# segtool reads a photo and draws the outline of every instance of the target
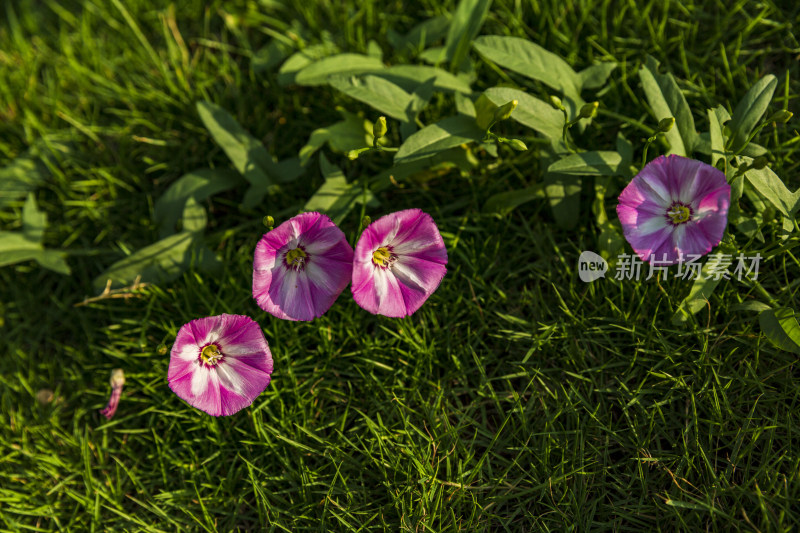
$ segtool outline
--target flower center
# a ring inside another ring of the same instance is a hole
[[[219,347],[213,344],[209,344],[202,349],[200,356],[201,360],[206,364],[212,366],[216,365],[223,357],[223,355],[219,349]]]
[[[296,248],[288,251],[285,256],[285,261],[288,266],[297,270],[304,268],[308,255],[300,246]]]
[[[377,249],[373,252],[372,259],[373,263],[378,266],[385,268],[390,266],[397,260],[397,256],[393,253],[391,247],[385,246]]]
[[[691,207],[679,202],[674,202],[666,212],[666,216],[669,222],[673,225],[678,225],[687,222],[691,219],[693,213]]]

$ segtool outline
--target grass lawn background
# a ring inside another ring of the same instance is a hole
[[[296,213],[323,181],[316,166],[251,212],[240,209],[241,187],[204,202],[210,217],[205,239],[225,263],[217,275],[192,269],[173,283],[147,286],[133,296],[77,305],[96,294],[91,281],[114,261],[159,239],[152,215],[154,201],[176,179],[193,168],[231,166],[196,115],[195,102],[204,98],[223,106],[279,158],[294,156],[314,129],[340,120],[336,104],[376,119],[375,111],[326,87],[280,87],[275,68],[256,72],[250,59],[272,38],[302,31],[308,43],[333,42],[344,51],[365,52],[371,39],[379,43],[386,61],[414,61],[412,52],[394,53],[385,36],[390,28],[403,34],[420,21],[455,9],[455,2],[208,2],[154,3],[141,0],[7,2],[0,6],[0,167],[46,136],[70,142],[69,151],[34,197],[49,218],[45,244],[68,250],[72,276],[59,275],[30,262],[0,268],[0,528],[11,531],[93,530],[318,531],[660,531],[699,530],[790,531],[800,528],[800,394],[797,356],[773,347],[762,334],[754,315],[735,307],[759,295],[747,283],[725,281],[691,323],[677,328],[669,322],[691,281],[580,281],[575,270],[579,253],[597,247],[589,195],[575,230],[558,230],[546,202],[529,202],[503,217],[480,214],[487,197],[541,180],[538,149],[483,158],[474,172],[429,175],[383,191],[371,217],[416,206],[433,215],[446,240],[450,261],[444,283],[419,312],[403,321],[372,316],[359,308],[346,290],[327,314],[311,323],[281,322],[260,310],[251,297],[252,255],[267,213],[281,221]],[[584,149],[607,149],[622,130],[639,152],[648,134],[636,122],[653,126],[636,73],[648,53],[675,75],[702,129],[707,107],[733,104],[766,72],[779,76],[779,87],[768,113],[787,107],[797,115],[800,90],[800,8],[792,2],[649,2],[585,0],[574,4],[496,0],[480,33],[523,36],[563,57],[577,70],[603,59],[620,63],[598,98],[601,114],[577,140]],[[262,324],[276,362],[272,385],[250,407],[229,418],[213,419],[186,405],[166,385],[169,349],[180,326],[192,319],[222,313],[248,314]],[[766,226],[759,281],[783,305],[798,309],[798,234],[778,243],[776,223]],[[797,189],[800,141],[795,120],[784,127],[766,126],[755,140],[771,153],[771,166],[792,190]],[[377,174],[392,162],[379,154],[353,161],[325,150],[349,178]],[[97,413],[108,399],[110,371],[123,367],[127,380],[117,415],[109,422]],[[477,70],[476,91],[521,78],[492,69],[473,52]],[[422,115],[426,124],[455,111],[452,100],[441,95]],[[19,230],[22,200],[0,210],[0,229]],[[341,226],[352,237],[359,222],[354,211]],[[54,391],[52,403],[36,400],[42,388]],[[531,135],[530,130],[508,126],[508,133]]]

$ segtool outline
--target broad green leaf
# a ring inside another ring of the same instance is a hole
[[[737,152],[747,143],[747,139],[766,111],[777,86],[777,78],[769,73],[754,84],[735,108],[729,126],[732,133],[730,141],[730,148],[733,152]]]
[[[406,111],[412,100],[412,95],[393,83],[383,78],[368,75],[361,77],[340,75],[331,77],[329,81],[331,86],[349,96],[367,104],[386,115],[401,121],[409,121]]]
[[[105,287],[108,279],[112,280],[112,287],[131,285],[139,275],[142,282],[168,282],[178,277],[192,262],[195,233],[184,231],[168,237],[137,251],[125,258],[115,263],[107,270],[95,279],[93,283],[95,289],[99,291]]]
[[[207,224],[207,215],[204,207],[198,203],[193,197],[189,197],[186,201],[182,216],[183,230],[194,233],[199,233],[203,231]]]
[[[519,190],[514,190],[496,194],[490,197],[484,205],[482,211],[485,213],[492,213],[504,215],[510,212],[518,206],[533,200],[546,198],[546,195],[543,184],[539,183]]]
[[[394,158],[395,164],[404,163],[433,156],[437,153],[462,144],[480,141],[483,137],[484,133],[476,124],[472,117],[460,115],[446,118],[434,124],[429,125],[410,136],[400,147]]]
[[[400,183],[413,178],[417,182],[424,182],[447,174],[457,168],[463,175],[478,166],[478,160],[468,151],[459,146],[438,153],[429,158],[416,160],[406,163],[396,164],[390,168],[383,171],[370,179],[368,190],[376,192],[395,187],[403,187]]]
[[[694,281],[688,295],[684,299],[679,306],[672,319],[673,324],[678,325],[686,323],[691,316],[708,306],[708,302],[717,285],[725,278],[719,275],[719,279],[715,279],[712,267],[717,263],[716,254],[726,254],[731,256],[735,253],[734,249],[723,244],[718,247],[708,258],[700,270],[700,274]]]
[[[468,53],[470,43],[477,35],[488,13],[492,0],[460,0],[452,19],[445,43],[444,55],[451,65],[451,70],[456,70]]]
[[[755,300],[749,300],[739,304],[735,304],[731,305],[730,310],[733,311],[745,311],[756,312],[760,313],[767,310],[771,309],[769,305],[759,301]]]
[[[580,211],[580,194],[582,186],[582,178],[578,176],[568,175],[553,173],[548,173],[544,175],[545,188],[550,204],[553,215],[559,227],[566,229],[570,229],[576,226],[579,219]]]
[[[222,191],[230,189],[237,185],[241,180],[239,174],[229,169],[197,169],[182,176],[172,184],[156,201],[154,209],[154,219],[159,228],[161,238],[175,232],[175,226],[188,198],[192,198],[197,202],[201,202],[207,198]]]
[[[486,130],[493,121],[496,110],[506,102],[496,104],[483,92],[475,101],[473,105],[474,106],[475,118],[477,126],[482,130]]]
[[[691,155],[696,143],[697,135],[693,118],[689,107],[675,80],[671,74],[658,74],[657,70],[659,63],[649,55],[647,61],[639,72],[641,83],[656,121],[673,116],[676,122],[674,127],[664,134],[670,145],[668,153],[683,156]]]
[[[620,168],[623,159],[619,153],[610,151],[593,151],[573,154],[569,155],[558,160],[551,164],[546,171],[549,173],[557,173],[569,175],[578,175],[611,176],[623,174]]]
[[[433,77],[434,80],[434,89],[438,91],[459,92],[466,94],[471,94],[472,90],[469,84],[463,80],[444,70],[434,67],[423,65],[396,65],[384,69],[378,72],[372,72],[371,74],[388,80],[399,86],[408,92],[412,92],[416,90],[419,85],[426,82]]]
[[[278,83],[283,86],[295,83],[295,77],[300,71],[314,62],[328,56],[338,53],[339,49],[331,42],[310,46],[293,54],[284,62],[279,70],[278,79]]]
[[[300,85],[315,86],[327,84],[330,76],[338,74],[352,75],[381,70],[385,67],[380,59],[360,54],[344,53],[323,58],[305,67],[296,74],[294,82]]]
[[[616,148],[622,159],[621,166],[626,168],[627,171],[624,175],[630,174],[630,169],[627,169],[632,163],[633,159],[633,147],[632,143],[626,139],[622,132],[618,132],[616,142]]]
[[[29,193],[23,208],[22,216],[23,232],[25,238],[33,242],[41,243],[43,239],[45,230],[47,223],[47,218],[46,214],[38,209],[33,193]]]
[[[528,40],[516,37],[496,36],[480,36],[474,41],[473,45],[480,54],[497,64],[532,79],[540,81],[552,88],[567,94],[577,94],[580,88],[580,78],[565,61],[555,54]]]
[[[416,25],[405,35],[401,35],[390,29],[387,35],[389,43],[399,52],[407,50],[421,50],[426,48],[433,43],[443,38],[447,35],[450,24],[450,15],[441,15],[426,20]]]
[[[716,166],[718,161],[725,158],[725,145],[723,133],[723,127],[726,121],[730,120],[730,116],[723,106],[717,106],[716,108],[708,110],[709,126],[709,139],[712,159],[711,160],[712,166]]]
[[[4,207],[24,196],[30,191],[35,189],[46,181],[50,174],[46,166],[38,155],[34,155],[35,150],[31,149],[23,154],[18,156],[5,167],[0,168],[0,208]]]
[[[330,126],[323,127],[313,131],[306,144],[300,149],[299,156],[301,165],[305,166],[309,161],[312,155],[327,142],[332,150],[342,153],[373,145],[372,123],[357,115],[338,109],[345,119]]]
[[[563,114],[546,103],[518,89],[499,87],[495,87],[486,90],[484,93],[494,104],[498,106],[515,99],[520,102],[510,118],[536,131],[553,140],[561,139],[564,122]]]
[[[793,310],[788,308],[776,308],[763,311],[759,315],[759,323],[762,330],[770,341],[777,347],[783,350],[800,355],[800,326],[796,318]]]
[[[375,58],[382,61],[383,55],[383,51],[379,44],[374,40],[370,40],[367,45],[367,55]]]
[[[199,101],[196,106],[202,121],[214,139],[227,155],[235,167],[252,186],[246,193],[243,203],[244,208],[251,208],[260,203],[264,196],[277,181],[289,181],[297,177],[302,169],[294,162],[288,163],[284,162],[276,163],[263,144],[253,137],[237,122],[235,118],[222,108],[209,102]]]
[[[344,173],[336,166],[330,163],[322,153],[320,159],[320,167],[325,180],[324,184],[317,190],[304,206],[304,210],[322,212],[328,215],[336,224],[340,224],[357,202],[366,200],[366,203],[374,203],[373,194],[367,190],[365,195],[364,190],[356,182],[348,183]]]
[[[602,87],[606,82],[610,74],[617,66],[617,62],[602,62],[586,68],[578,73],[579,87],[582,89],[597,89]]]
[[[25,261],[34,260],[43,267],[67,275],[71,272],[65,260],[65,253],[55,250],[48,250],[43,247],[42,241],[47,221],[46,215],[37,207],[32,193],[29,193],[23,209],[22,219],[23,227],[22,232],[12,232],[0,231],[0,267]]]
[[[258,73],[271,70],[289,56],[292,49],[290,45],[278,39],[272,39],[267,45],[259,49],[253,56],[251,60],[251,67],[254,72]]]
[[[789,191],[781,179],[770,168],[766,167],[760,170],[752,169],[745,172],[745,176],[759,194],[769,201],[785,217],[790,217],[797,211],[800,206],[800,189],[794,193]],[[739,158],[741,161],[748,161],[742,158]]]
[[[580,96],[581,79],[563,59],[528,40],[516,37],[494,36],[481,36],[474,41],[473,45],[482,56],[491,61],[529,78],[535,79],[564,94],[571,116],[576,116],[579,108],[584,103]]]

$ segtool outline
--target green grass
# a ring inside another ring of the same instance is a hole
[[[420,312],[403,321],[371,316],[357,307],[347,291],[325,316],[308,324],[274,320],[257,307],[250,294],[252,255],[264,214],[295,213],[322,180],[315,169],[253,212],[240,211],[241,187],[210,200],[207,240],[225,264],[217,275],[191,270],[174,282],[78,306],[94,293],[90,281],[126,253],[157,241],[152,204],[173,180],[194,168],[230,165],[201,124],[193,102],[206,98],[223,106],[280,158],[295,155],[313,129],[339,120],[334,104],[373,115],[369,108],[323,88],[280,88],[274,71],[253,73],[249,58],[271,38],[300,33],[309,44],[331,39],[343,50],[364,52],[370,39],[382,46],[385,60],[396,60],[385,37],[390,26],[404,33],[417,22],[455,7],[425,0],[415,9],[402,2],[291,2],[288,9],[271,2],[185,3],[174,9],[144,1],[46,1],[0,6],[0,165],[6,165],[41,137],[68,139],[70,148],[34,195],[50,221],[44,242],[70,251],[71,277],[51,273],[31,262],[0,268],[0,408],[0,526],[7,531],[95,530],[316,531],[791,531],[800,528],[800,374],[796,355],[776,349],[760,332],[755,315],[734,307],[759,295],[747,283],[725,282],[688,327],[674,327],[669,320],[689,289],[689,281],[580,282],[575,269],[579,252],[597,248],[590,207],[572,231],[557,229],[546,204],[532,201],[503,218],[480,214],[486,197],[540,180],[538,153],[506,154],[499,164],[487,156],[472,173],[449,173],[384,191],[372,216],[414,206],[431,213],[445,236],[450,258],[448,276]],[[555,1],[529,3],[496,0],[481,33],[526,36],[581,68],[599,59],[621,63],[599,98],[603,113],[577,140],[583,148],[608,149],[621,129],[640,151],[646,134],[634,122],[651,125],[636,71],[648,52],[677,77],[702,130],[707,106],[734,104],[761,75],[773,72],[781,82],[768,114],[783,107],[798,113],[800,9],[791,2],[581,2],[572,10]],[[171,393],[166,382],[169,349],[180,326],[191,319],[225,312],[251,315],[263,326],[275,358],[273,382],[252,406],[231,418],[215,419],[194,410]],[[775,223],[763,229],[774,258],[762,265],[759,281],[783,305],[798,309],[798,234],[780,242]],[[800,185],[796,118],[786,127],[767,126],[755,140],[769,149],[775,170],[793,191]],[[110,371],[122,367],[128,379],[117,415],[109,422],[98,414],[108,398]],[[389,159],[379,155],[353,161],[328,153],[351,179],[389,167]],[[1,229],[19,230],[22,201],[0,211]],[[504,81],[496,71],[478,61],[476,91]],[[444,97],[422,115],[426,123],[453,109]],[[341,226],[350,237],[359,225],[355,212]],[[49,404],[36,400],[42,388],[55,393]]]

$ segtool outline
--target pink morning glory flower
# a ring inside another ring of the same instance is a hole
[[[431,216],[418,209],[409,209],[387,215],[370,224],[363,232],[356,244],[352,275],[352,293],[359,306],[372,313],[393,317],[403,317],[415,313],[438,287],[445,274],[448,258],[443,239]]]
[[[322,315],[328,310],[349,282],[352,268],[353,251],[344,234],[327,216],[316,212],[307,212],[296,216],[264,235],[256,246],[254,259],[253,296],[261,308],[276,317],[283,319],[309,321]]]
[[[252,404],[254,400],[270,383],[273,363],[269,346],[259,325],[247,316],[223,314],[222,315],[196,319],[182,326],[178,333],[172,349],[168,371],[168,383],[173,392],[191,405],[213,416],[224,416],[231,415]]]
[[[645,166],[620,194],[617,212],[626,238],[641,260],[649,262],[654,260],[665,265],[674,264],[685,259],[689,255],[701,256],[706,254],[721,241],[727,222],[731,188],[722,172],[710,165],[691,159],[675,155],[657,157]]]

